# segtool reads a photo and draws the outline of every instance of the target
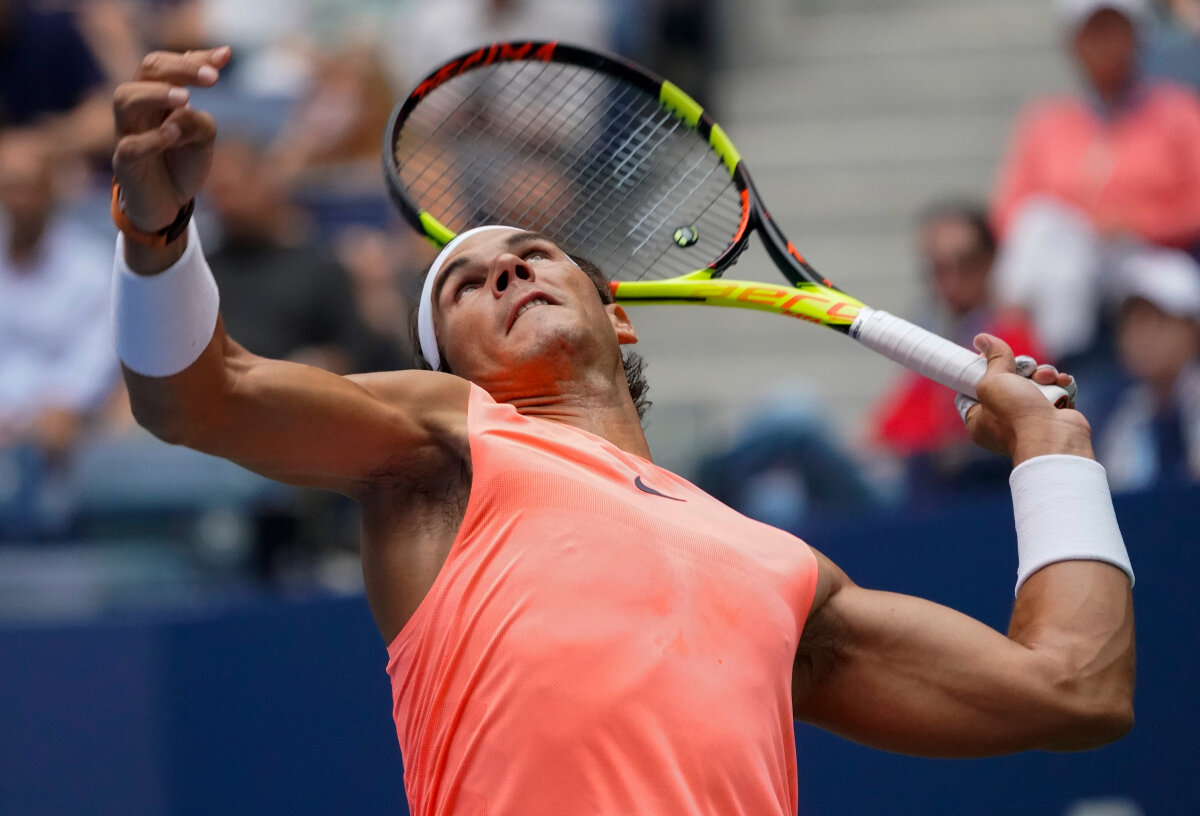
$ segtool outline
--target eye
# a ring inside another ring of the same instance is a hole
[[[464,295],[469,293],[479,288],[482,284],[481,280],[477,278],[465,278],[454,288],[454,300],[457,301]]]
[[[525,252],[521,257],[525,260],[544,260],[552,258],[549,252],[540,248],[534,248]]]

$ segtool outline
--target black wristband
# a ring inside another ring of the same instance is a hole
[[[173,222],[164,228],[153,233],[142,231],[135,226],[121,207],[119,182],[114,177],[112,191],[111,216],[115,224],[128,239],[140,244],[153,247],[163,247],[179,238],[187,228],[194,210],[195,204],[194,198],[181,208]]]

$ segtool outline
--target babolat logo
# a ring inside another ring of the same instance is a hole
[[[445,64],[435,73],[421,82],[411,94],[412,98],[421,99],[431,91],[450,79],[472,69],[489,65],[497,61],[517,61],[529,59],[548,61],[552,58],[557,44],[556,42],[539,43],[531,41],[522,43],[495,43],[484,47],[464,57]]]
[[[786,315],[816,323],[851,323],[862,306],[833,292],[811,285],[800,285],[791,287],[718,280],[698,284],[689,291],[689,295],[696,298],[719,301],[735,301],[751,306],[769,307]],[[823,319],[816,316],[823,315]]]

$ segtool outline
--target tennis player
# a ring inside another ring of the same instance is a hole
[[[1015,608],[1007,637],[954,611],[920,599],[859,588],[827,558],[795,538],[735,513],[653,462],[623,368],[622,347],[638,339],[629,318],[559,246],[536,234],[498,226],[466,232],[444,249],[427,277],[418,317],[423,352],[433,369],[346,377],[246,353],[221,327],[217,293],[188,213],[207,172],[216,130],[212,117],[187,105],[187,85],[211,85],[230,56],[227,48],[146,57],[136,78],[116,90],[117,341],[136,415],[152,432],[287,482],[340,491],[358,500],[363,516],[362,559],[368,599],[388,649],[395,717],[414,814],[794,814],[798,797],[793,718],[880,748],[936,756],[977,756],[1033,749],[1078,750],[1109,743],[1131,728],[1134,669],[1131,570],[1086,420],[1074,410],[1055,410],[1016,368],[1008,346],[987,334],[976,339],[989,367],[965,419],[975,441],[1011,455],[1019,557]],[[1032,378],[1065,386],[1071,378],[1042,366]]]

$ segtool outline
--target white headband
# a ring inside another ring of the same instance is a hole
[[[433,299],[434,285],[449,255],[464,241],[468,238],[486,231],[500,229],[508,229],[515,230],[520,228],[497,225],[485,225],[468,230],[458,235],[444,246],[433,262],[425,279],[418,309],[418,334],[421,353],[435,371],[441,370],[442,366],[433,321]]]

